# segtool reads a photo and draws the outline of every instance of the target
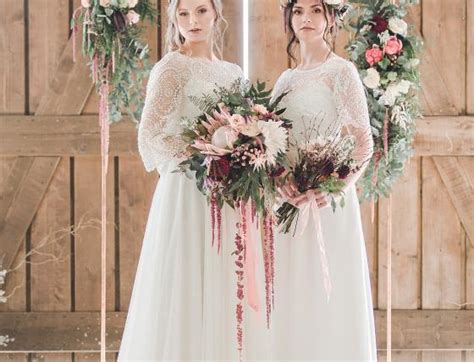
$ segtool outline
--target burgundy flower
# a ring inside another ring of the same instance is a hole
[[[344,165],[340,167],[339,168],[337,171],[338,174],[341,179],[346,179],[350,172],[351,171],[349,166],[345,165]]]
[[[219,181],[224,179],[229,175],[231,167],[230,166],[230,162],[224,157],[221,158],[217,160],[213,160],[211,163],[210,170],[210,177],[215,180]]]
[[[373,31],[376,33],[381,33],[385,31],[388,27],[388,22],[385,18],[380,15],[376,15],[372,20],[375,24],[372,28],[372,32]]]
[[[328,176],[334,172],[334,164],[330,161],[329,161],[324,164],[323,165],[320,171],[320,174],[323,176]]]
[[[285,168],[281,166],[280,167],[271,171],[270,176],[270,177],[275,178],[276,178],[280,176],[285,172]]]
[[[125,29],[127,25],[127,19],[125,15],[121,12],[119,11],[115,11],[112,15],[112,19],[114,27],[115,28],[117,32],[123,32]]]

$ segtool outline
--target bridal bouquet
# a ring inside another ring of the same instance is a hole
[[[290,121],[279,116],[285,111],[277,108],[284,95],[270,103],[270,91],[265,91],[265,83],[259,83],[255,86],[245,87],[240,79],[228,88],[218,88],[213,95],[209,95],[193,100],[203,111],[202,115],[186,124],[183,138],[190,143],[190,156],[178,166],[181,171],[195,171],[197,187],[210,201],[213,227],[217,225],[219,234],[220,210],[225,202],[233,208],[250,201],[253,210],[252,218],[256,212],[262,217],[274,202],[273,196],[276,191],[275,180],[286,168],[286,152],[288,148],[288,129],[292,126]]]
[[[358,171],[360,167],[351,156],[355,148],[355,140],[351,135],[341,137],[324,137],[318,136],[315,140],[305,141],[297,146],[297,154],[296,161],[290,172],[285,178],[290,177],[294,178],[297,188],[300,193],[304,193],[310,190],[318,190],[329,195],[331,199],[331,205],[334,212],[337,206],[336,197],[340,196],[340,206],[344,207],[343,189],[345,185],[345,180],[350,174]],[[282,229],[286,234],[290,229],[296,218],[295,228],[301,210],[288,202],[284,202],[277,210],[277,221],[278,225],[282,225]],[[307,222],[307,217],[305,217],[305,223]]]

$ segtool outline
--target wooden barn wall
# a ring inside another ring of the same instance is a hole
[[[392,263],[392,308],[404,311],[461,311],[474,309],[474,240],[470,239],[452,196],[449,166],[459,169],[472,188],[474,181],[474,161],[471,153],[461,157],[421,155],[412,158],[393,192],[392,210],[389,215],[387,199],[378,202],[373,223],[369,203],[361,205],[372,286],[374,308],[382,313],[386,308],[386,249],[387,221],[390,215],[393,226]],[[8,276],[7,293],[15,292],[6,304],[0,304],[0,312],[97,312],[100,308],[100,164],[98,155],[48,155],[40,162],[50,162],[55,170],[31,222],[23,235],[20,250],[12,264],[21,266]],[[70,95],[65,105],[48,107],[44,99],[50,81],[55,78],[70,35],[68,19],[81,0],[0,0],[0,115],[95,115],[98,108],[98,96],[92,91],[77,101]],[[466,117],[474,114],[474,0],[423,0],[409,14],[424,38],[427,55],[422,63],[422,81],[425,87],[421,95],[425,117]],[[123,313],[127,310],[151,200],[159,178],[156,173],[146,173],[137,152],[127,155],[111,156],[108,183],[108,311]],[[282,30],[281,13],[275,0],[250,0],[250,78],[265,80],[271,85],[290,63],[285,51],[286,41]],[[474,361],[474,340],[469,351],[461,346],[452,346],[444,350],[397,350],[393,352],[393,361]],[[224,53],[226,59],[242,64],[241,13],[240,1],[224,0],[225,14],[229,22]],[[79,352],[80,348],[63,353],[51,352],[0,353],[0,361],[89,361],[98,359],[98,352]],[[154,62],[165,53],[162,29],[166,29],[166,0],[154,0],[161,12],[161,26],[148,26],[147,36]],[[13,171],[33,162],[31,158],[0,155],[0,195],[11,187]],[[96,335],[83,330],[83,342],[97,351],[99,347]],[[377,335],[380,361],[385,360],[386,354],[381,343],[385,337],[381,332]],[[342,55],[347,34],[341,33],[336,44],[337,52]],[[95,222],[94,227],[81,227],[73,234],[63,232],[84,222]],[[29,254],[43,243],[55,238],[56,242],[41,250],[44,254]],[[46,262],[49,253],[62,256],[53,262]],[[0,223],[8,210],[0,205]],[[108,359],[114,360],[117,353],[111,352]],[[67,324],[65,331],[77,327]]]

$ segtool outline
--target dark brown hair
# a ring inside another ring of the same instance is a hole
[[[293,0],[288,3],[284,8],[284,14],[285,32],[288,36],[288,42],[286,50],[291,59],[296,62],[296,58],[293,52],[295,46],[299,43],[292,25],[293,11],[294,6],[297,4],[298,0]],[[326,27],[324,33],[323,38],[327,45],[333,50],[333,44],[329,41],[328,36],[335,38],[337,31],[337,27],[335,23],[330,26],[330,16],[335,17],[334,10],[331,9],[321,0],[322,5],[324,14],[326,21]]]

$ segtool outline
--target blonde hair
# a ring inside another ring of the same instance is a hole
[[[167,11],[168,19],[168,25],[166,35],[166,47],[169,52],[182,49],[185,39],[180,33],[179,30],[177,18],[177,11],[180,0],[169,0],[169,3]],[[223,49],[223,40],[224,34],[228,26],[227,20],[223,17],[223,9],[222,0],[210,0],[216,13],[216,21],[214,25],[212,37],[212,44],[213,50],[219,58],[223,59],[222,47]]]

